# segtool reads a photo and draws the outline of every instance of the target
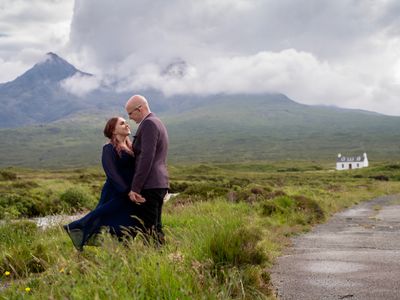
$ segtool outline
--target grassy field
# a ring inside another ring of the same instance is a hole
[[[88,210],[95,206],[105,177],[99,168],[78,169],[41,170],[10,168],[0,170],[0,219],[4,220],[0,228],[0,299],[270,299],[274,299],[269,280],[269,269],[283,248],[289,245],[291,236],[308,231],[315,224],[326,221],[332,214],[345,208],[380,195],[400,193],[400,163],[373,162],[371,167],[365,169],[339,172],[334,170],[332,165],[321,162],[260,162],[256,163],[176,165],[170,166],[172,192],[180,194],[166,203],[164,209],[164,227],[167,234],[167,244],[161,250],[144,244],[140,238],[122,243],[103,233],[101,247],[88,246],[83,253],[77,253],[66,235],[59,226],[43,230],[24,218],[54,214],[70,214]]]

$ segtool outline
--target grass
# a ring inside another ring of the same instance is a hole
[[[77,253],[60,226],[43,230],[27,220],[9,222],[10,216],[24,217],[45,214],[49,211],[61,213],[69,213],[94,206],[104,177],[99,169],[37,170],[10,168],[1,170],[0,189],[0,202],[3,211],[9,211],[9,215],[4,216],[6,223],[0,226],[0,299],[126,299],[273,299],[268,270],[282,249],[290,243],[289,237],[309,230],[313,225],[325,221],[335,212],[380,195],[400,193],[400,169],[393,163],[375,163],[372,167],[358,170],[335,172],[326,163],[305,162],[253,163],[228,164],[176,165],[170,167],[172,192],[179,192],[178,196],[166,203],[164,209],[164,225],[167,236],[167,245],[161,249],[144,245],[140,237],[133,241],[118,242],[106,234],[102,235],[102,247],[86,247],[84,253]],[[29,200],[18,205],[3,200],[22,193],[30,196]],[[46,206],[36,206],[30,203],[46,201],[46,196],[49,200]],[[386,176],[388,180],[381,180],[380,174]]]

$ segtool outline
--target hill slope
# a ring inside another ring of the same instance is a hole
[[[332,160],[333,164],[338,152],[349,154],[367,152],[370,159],[400,159],[400,118],[381,115],[368,112],[301,105],[282,95],[240,95],[232,96],[220,95],[206,97],[195,106],[181,109],[177,106],[158,114],[167,124],[170,137],[170,153],[169,157],[171,162],[210,162],[260,160],[302,159],[313,160]],[[102,130],[106,120],[110,116],[123,113],[123,109],[106,112],[100,111],[76,114],[65,119],[47,124],[13,129],[0,129],[0,136],[4,142],[0,146],[1,166],[17,165],[26,166],[78,166],[99,164],[101,145],[106,141],[102,136]]]

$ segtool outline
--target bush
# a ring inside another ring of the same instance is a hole
[[[294,167],[288,167],[290,168],[282,169],[278,169],[277,172],[298,172],[302,171],[298,168]]]
[[[63,193],[61,194],[60,199],[63,204],[66,205],[66,208],[69,208],[74,212],[81,210],[83,208],[90,208],[94,206],[96,201],[94,197],[91,195],[85,190],[81,188],[77,187],[72,187],[74,188],[70,188]]]
[[[34,188],[39,187],[39,186],[40,185],[33,181],[17,181],[11,184],[12,189],[13,188],[26,189],[30,189]]]
[[[264,201],[261,205],[261,214],[264,216],[270,216],[275,213],[283,212],[273,201],[267,200],[268,201]]]
[[[381,181],[389,181],[389,177],[385,175],[376,175],[374,176],[370,176],[370,178]]]
[[[238,202],[243,201],[249,203],[253,203],[262,200],[266,199],[271,191],[271,188],[263,186],[253,185],[251,185],[244,189],[240,189],[239,191],[230,191],[227,193],[227,197],[230,202]]]
[[[48,192],[34,192],[27,190],[11,190],[10,194],[3,193],[5,194],[0,195],[0,219],[6,219],[24,217],[33,217],[42,216],[54,213],[58,213],[65,209],[65,204],[64,208],[59,201],[53,199],[55,196]]]
[[[5,170],[1,170],[0,173],[0,181],[12,180],[16,180],[18,175],[13,172]]]
[[[301,195],[288,196],[287,195],[278,197],[272,200],[266,200],[262,202],[260,206],[261,214],[268,217],[274,215],[280,215],[285,216],[288,218],[292,217],[295,222],[302,224],[311,224],[322,221],[325,217],[324,212],[320,206],[316,201]]]
[[[392,170],[400,170],[400,164],[392,164],[385,166],[385,169]]]
[[[170,193],[180,193],[185,191],[189,186],[188,182],[184,181],[171,181],[170,184]]]
[[[247,178],[235,178],[237,177],[230,179],[229,182],[230,187],[236,186],[243,187],[247,186],[251,181]]]
[[[308,198],[304,196],[293,196],[294,200],[296,201],[296,205],[298,209],[306,213],[308,217],[308,223],[312,223],[319,222],[323,220],[324,220],[325,216],[324,212],[318,203],[314,200]]]
[[[193,184],[187,187],[184,192],[183,194],[192,196],[196,196],[201,197],[205,199],[219,197],[224,196],[227,194],[228,190],[227,188],[216,186],[209,183],[200,183],[196,184]]]
[[[259,230],[242,227],[232,231],[226,228],[222,228],[214,234],[209,244],[211,257],[216,267],[229,265],[230,266],[238,266],[250,264],[251,265],[260,265],[268,260],[265,252],[258,244],[261,239],[262,234]]]

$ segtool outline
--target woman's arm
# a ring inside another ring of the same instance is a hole
[[[111,182],[118,192],[123,193],[128,193],[130,189],[130,188],[125,182],[123,178],[119,174],[116,166],[117,156],[118,155],[114,148],[111,144],[108,144],[103,147],[102,158],[102,165],[107,177]]]

